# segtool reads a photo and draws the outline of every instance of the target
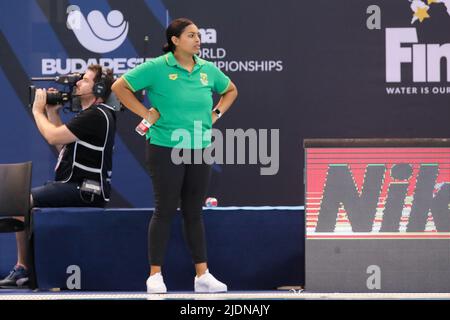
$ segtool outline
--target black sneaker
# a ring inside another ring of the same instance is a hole
[[[20,266],[16,265],[7,277],[1,280],[0,281],[0,287],[3,288],[13,288],[26,286],[28,284],[29,278],[28,271],[22,266]]]

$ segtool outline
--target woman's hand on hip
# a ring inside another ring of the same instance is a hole
[[[160,113],[153,107],[149,109],[147,113],[146,120],[152,124],[154,124],[160,117]]]

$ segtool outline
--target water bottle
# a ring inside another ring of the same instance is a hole
[[[146,119],[143,119],[138,125],[135,129],[135,130],[139,135],[144,136],[147,132],[149,129],[151,125]]]
[[[205,201],[205,206],[208,207],[217,207],[218,203],[217,199],[213,197],[208,197]]]

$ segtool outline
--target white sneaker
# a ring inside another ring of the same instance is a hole
[[[195,292],[198,293],[208,293],[227,292],[227,285],[217,280],[213,275],[209,273],[208,269],[204,274],[199,277],[196,276],[194,280],[194,284]]]
[[[167,293],[167,289],[165,284],[163,280],[163,277],[160,272],[148,277],[146,283],[147,289],[147,293]]]

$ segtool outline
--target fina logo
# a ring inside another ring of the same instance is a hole
[[[124,20],[123,14],[120,11],[116,10],[109,12],[106,19],[100,11],[96,10],[90,12],[86,19],[78,6],[72,5],[67,8],[67,27],[73,31],[80,44],[87,49],[93,52],[100,53],[106,53],[116,49],[125,41],[128,31],[128,22]]]
[[[441,76],[441,60],[446,57],[447,70],[450,70],[450,43],[440,44],[420,44],[416,28],[386,28],[386,82],[397,83],[402,82],[401,65],[409,65],[412,70],[412,81],[415,83],[437,83],[442,81]],[[450,0],[428,0],[428,5],[419,0],[409,0],[411,9],[413,13],[411,24],[413,24],[418,20],[421,24],[425,19],[430,18],[429,12],[430,6],[436,8],[440,6],[445,8],[450,16]],[[447,82],[450,82],[450,72],[447,72]]]
[[[411,23],[412,24],[418,20],[422,23],[426,18],[430,18],[430,14],[429,16],[428,11],[430,8],[430,6],[426,5],[423,1],[419,0],[409,0],[411,3],[410,7],[414,14]],[[450,15],[450,0],[428,0],[428,4],[430,5],[434,4],[443,3],[445,6],[448,14]]]

